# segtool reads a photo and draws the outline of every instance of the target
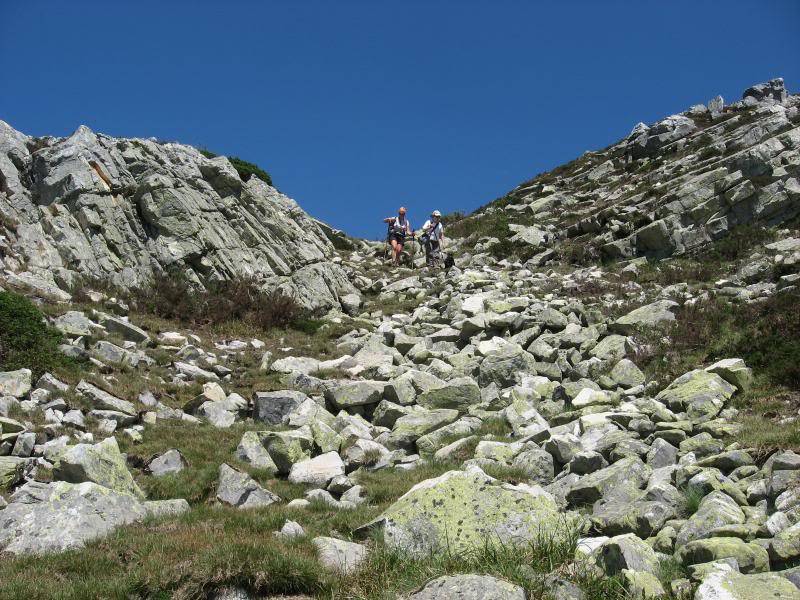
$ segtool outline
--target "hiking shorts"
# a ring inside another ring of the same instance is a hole
[[[393,240],[397,241],[400,245],[405,243],[405,237],[406,237],[404,233],[395,232],[391,232],[388,237],[388,241],[391,243],[392,239]]]

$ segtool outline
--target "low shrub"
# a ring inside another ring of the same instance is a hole
[[[201,290],[185,277],[178,274],[163,273],[155,276],[149,287],[135,289],[131,293],[131,302],[137,310],[162,318],[190,323],[212,325],[235,321],[243,321],[261,329],[281,328],[296,325],[303,330],[308,328],[303,310],[295,299],[278,291],[265,291],[256,280],[251,278],[210,282]]]
[[[738,226],[730,230],[728,234],[701,250],[699,258],[705,261],[713,260],[720,261],[735,261],[746,257],[756,246],[773,241],[776,234],[774,230],[757,224],[747,224]]]
[[[58,347],[62,339],[60,332],[54,328],[47,325],[43,314],[31,301],[23,296],[9,292],[0,292],[0,370],[13,370],[27,368],[32,370],[34,381],[45,372],[72,365],[74,362],[59,352]]]
[[[722,358],[735,357],[741,358],[770,384],[800,391],[800,310],[800,293],[784,292],[770,297],[764,301],[747,304],[735,304],[719,299],[710,299],[681,307],[674,323],[666,334],[655,332],[640,337],[647,349],[641,353],[638,361],[650,375],[665,383],[701,364],[705,364]]]

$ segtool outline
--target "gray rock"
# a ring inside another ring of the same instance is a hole
[[[221,502],[241,509],[260,508],[281,501],[278,496],[261,487],[255,480],[245,473],[238,471],[223,462],[219,470],[219,479],[216,497]]]
[[[287,520],[282,527],[280,531],[275,532],[275,536],[286,539],[291,539],[305,536],[306,532],[300,524],[291,520]]]
[[[236,452],[237,458],[251,465],[256,468],[264,470],[271,474],[276,474],[278,469],[262,441],[263,436],[260,432],[250,431],[246,431],[243,435]]]
[[[652,548],[633,534],[626,534],[610,538],[599,547],[596,556],[597,565],[609,576],[618,575],[624,569],[657,574],[659,561]]]
[[[422,392],[417,398],[417,404],[430,409],[441,408],[456,409],[462,412],[466,412],[470,406],[477,405],[481,400],[480,387],[471,377],[460,377],[449,380],[441,386],[432,388]]]
[[[75,388],[76,392],[83,396],[95,407],[99,409],[116,411],[130,415],[135,415],[136,411],[133,403],[121,399],[114,396],[92,384],[82,379]]]
[[[352,382],[343,382],[333,386],[325,391],[325,399],[338,409],[343,409],[373,404],[377,404],[382,399],[385,383],[378,381],[356,381]]]
[[[187,466],[187,462],[178,449],[170,449],[152,459],[148,464],[148,470],[153,476],[158,477],[170,474],[175,474],[180,472]]]
[[[556,539],[567,534],[565,530],[576,524],[577,514],[560,512],[554,498],[537,486],[512,486],[490,478],[477,467],[470,467],[465,471],[452,471],[417,484],[388,508],[376,519],[357,530],[358,534],[366,535],[371,531],[378,530],[389,547],[416,556],[423,556],[446,549],[455,553],[469,552],[485,544],[526,544],[540,535],[551,536]]]
[[[293,411],[309,397],[301,392],[286,390],[285,391],[263,392],[253,392],[253,418],[258,421],[274,425],[282,424],[285,416],[289,414]]]
[[[138,498],[143,498],[144,494],[139,488],[127,468],[125,458],[120,451],[115,437],[110,437],[96,444],[78,444],[74,446],[69,446],[60,456],[54,468],[54,477],[72,483],[80,483],[89,481],[120,493],[133,495]]]
[[[337,452],[327,452],[316,457],[297,462],[292,465],[289,475],[289,480],[293,483],[298,483],[311,485],[317,487],[325,487],[332,478],[339,476],[344,475],[345,469],[344,463]]]
[[[14,201],[4,201],[3,210],[18,224],[10,243],[30,270],[13,276],[16,285],[27,285],[44,294],[70,297],[55,286],[54,272],[62,282],[74,281],[76,275],[108,281],[123,288],[144,285],[154,274],[172,268],[203,280],[251,276],[270,281],[286,294],[297,298],[305,309],[318,313],[341,305],[338,299],[356,291],[342,268],[329,260],[335,250],[322,228],[292,200],[254,176],[244,183],[225,157],[205,158],[193,147],[177,144],[163,144],[143,139],[118,139],[96,134],[83,126],[66,138],[49,138],[33,159],[26,143],[27,138],[4,123],[0,127],[0,144],[13,147],[18,160],[4,162],[3,171]],[[39,214],[39,206],[52,206],[46,215]],[[37,185],[25,186],[20,181],[35,181]],[[105,323],[110,332],[116,326]]]
[[[675,320],[674,310],[679,306],[676,302],[669,300],[661,300],[636,309],[624,316],[616,320],[610,327],[611,330],[617,333],[625,335],[630,335],[638,331],[661,326]]]
[[[328,570],[344,575],[349,574],[357,570],[367,556],[367,549],[362,545],[329,537],[318,537],[311,540],[316,548],[320,562]]]

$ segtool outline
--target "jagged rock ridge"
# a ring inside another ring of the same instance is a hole
[[[476,217],[507,216],[515,236],[512,241],[543,249],[533,264],[540,265],[554,256],[545,249],[569,241],[591,250],[595,258],[628,259],[638,256],[661,258],[689,253],[745,224],[772,225],[790,222],[800,214],[800,96],[788,94],[781,78],[747,88],[741,101],[726,105],[720,96],[649,126],[639,122],[625,139],[603,150],[586,153],[574,161],[525,182],[503,197],[476,212]],[[487,249],[499,240],[477,240],[477,250]]]
[[[225,157],[207,158],[192,146],[141,139],[114,138],[95,133],[83,125],[67,138],[30,138],[0,120],[0,216],[4,237],[1,249],[5,279],[12,286],[33,288],[43,294],[62,298],[78,276],[110,281],[123,288],[145,284],[154,273],[178,269],[198,282],[253,275],[296,296],[307,308],[318,310],[339,307],[338,297],[354,291],[342,269],[328,260],[335,250],[321,227],[292,200],[253,176],[245,183]]]

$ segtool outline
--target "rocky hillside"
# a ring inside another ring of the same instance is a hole
[[[159,311],[164,302],[138,305],[91,288],[69,301],[37,301],[0,290],[0,597],[281,598],[592,600],[659,598],[678,600],[800,600],[800,231],[796,222],[796,97],[783,97],[781,81],[748,90],[745,101],[725,108],[720,100],[667,120],[723,125],[784,123],[770,133],[736,135],[748,148],[729,151],[722,133],[717,161],[741,161],[712,167],[734,184],[701,186],[702,173],[679,173],[677,164],[711,159],[661,149],[680,143],[657,125],[623,142],[630,172],[616,163],[618,146],[544,175],[477,213],[448,226],[457,265],[446,272],[418,267],[391,269],[378,256],[381,245],[357,244],[319,265],[337,265],[357,290],[322,317],[273,326],[218,315],[214,322]],[[676,246],[657,249],[640,234],[661,220]],[[730,227],[713,236],[703,209],[723,203]],[[663,194],[650,197],[641,186],[654,175]],[[587,174],[607,162],[608,170],[591,184]],[[598,260],[616,256],[607,246],[626,249],[622,261]],[[695,183],[696,196],[687,193],[685,174]],[[759,163],[765,174],[755,175],[744,166]],[[598,229],[582,229],[590,216]]]
[[[156,273],[176,273],[200,284],[212,280],[254,277],[297,298],[306,307],[317,312],[339,306],[339,297],[354,291],[342,269],[331,262],[334,248],[320,226],[292,200],[254,176],[244,182],[226,157],[207,158],[192,146],[141,139],[119,139],[95,133],[83,126],[66,138],[30,138],[0,120],[0,224],[2,235],[3,278],[10,287],[33,290],[55,299],[67,299],[72,288],[81,280],[110,283],[120,288],[145,287]]]
[[[796,220],[800,210],[800,96],[787,94],[782,78],[748,88],[740,101],[726,105],[721,96],[650,125],[638,123],[627,137],[602,151],[588,152],[569,163],[529,180],[457,225],[457,233],[469,236],[468,245],[480,252],[499,244],[493,253],[498,256],[521,254],[540,266],[559,254],[567,258],[620,260],[638,257],[661,258],[692,253],[744,225],[772,226]],[[509,224],[514,235],[506,244],[501,242]]]

